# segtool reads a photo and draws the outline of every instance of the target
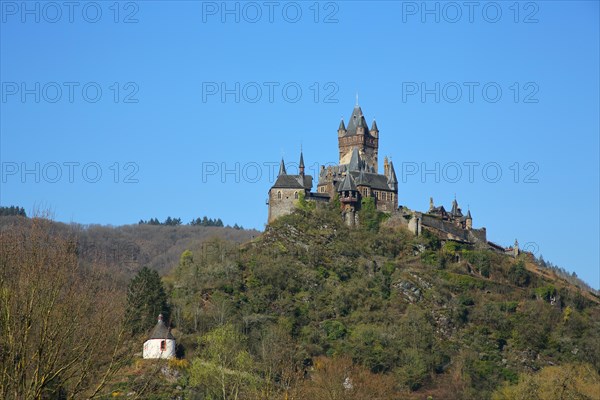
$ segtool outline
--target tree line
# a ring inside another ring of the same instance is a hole
[[[0,216],[20,216],[25,217],[27,216],[24,208],[20,207],[12,206],[9,207],[5,206],[0,206]]]
[[[215,219],[205,216],[202,218],[199,217],[191,220],[187,225],[192,226],[215,227],[224,227],[236,229],[240,230],[244,229],[243,226],[239,225],[236,223],[232,226],[224,224],[220,217]],[[138,224],[141,225],[153,225],[174,226],[178,226],[183,224],[181,218],[173,218],[169,216],[162,222],[157,218],[150,218],[149,220],[145,220],[141,219]]]

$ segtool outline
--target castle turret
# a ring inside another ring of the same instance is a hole
[[[466,229],[471,230],[472,228],[472,217],[469,209],[468,212],[466,216],[465,221]]]
[[[345,126],[343,116],[342,118],[339,125],[338,130],[338,136],[341,137],[345,135],[347,131]]]
[[[392,162],[389,163],[389,167],[388,186],[389,186],[391,190],[396,191],[398,188],[398,183],[396,175],[393,164]]]
[[[345,176],[343,181],[339,185],[338,190],[339,198],[342,208],[343,218],[347,225],[352,226],[357,225],[357,215],[356,211],[359,203],[357,186],[355,181],[351,174],[348,172]]]
[[[375,119],[373,119],[372,125],[370,130],[369,132],[374,138],[378,138],[379,130],[376,123]]]
[[[462,217],[462,212],[458,205],[456,198],[457,197],[455,197],[452,203],[451,213],[452,217],[457,218]]]
[[[429,212],[432,212],[433,211],[435,207],[434,205],[434,201],[432,197],[430,197],[429,206]]]
[[[519,254],[519,244],[516,238],[514,243],[513,250],[513,254],[516,258]]]

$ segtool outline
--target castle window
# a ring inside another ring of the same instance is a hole
[[[294,198],[297,199],[298,199],[298,192],[295,192],[294,194]]]
[[[160,351],[166,351],[166,340],[162,340],[160,343]]]
[[[277,196],[277,197],[280,201],[282,199],[282,195],[281,191],[278,191]]]

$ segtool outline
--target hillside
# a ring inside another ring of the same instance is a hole
[[[79,260],[87,265],[101,264],[128,281],[143,265],[165,274],[177,263],[182,252],[187,249],[200,250],[205,241],[217,238],[237,243],[243,243],[259,235],[259,231],[235,229],[228,227],[210,227],[183,225],[173,226],[138,224],[119,226],[68,224],[52,221],[51,228],[56,234],[67,234],[74,235],[77,239]],[[28,224],[32,221],[26,218],[14,216],[0,216],[0,230],[8,229],[16,224]]]
[[[592,399],[600,390],[600,298],[539,265],[529,253],[517,257],[441,240],[430,232],[417,237],[375,211],[361,212],[362,227],[351,229],[343,224],[335,208],[313,209],[305,202],[293,214],[277,219],[263,234],[226,228],[142,225],[118,227],[67,225],[46,220],[17,217],[0,217],[0,305],[11,312],[0,313],[1,364],[0,396],[27,391],[48,399],[61,398],[66,394],[99,398],[165,399],[409,399]],[[141,348],[160,311],[173,328],[178,359],[166,361],[141,360]],[[47,352],[47,335],[29,335],[31,326],[35,332],[49,331],[54,352]],[[165,272],[161,280],[155,269]],[[89,349],[82,359],[80,349]]]
[[[362,216],[374,219],[370,229],[348,229],[332,210],[302,210],[277,220],[262,235],[238,250],[224,242],[214,242],[212,248],[220,251],[208,253],[184,252],[177,268],[164,279],[170,296],[172,319],[185,363],[175,391],[159,385],[152,393],[170,398],[166,393],[199,396],[218,395],[220,385],[210,380],[218,370],[211,351],[216,335],[247,356],[249,363],[222,366],[232,377],[221,385],[231,384],[244,395],[239,398],[364,398],[366,392],[371,398],[436,399],[488,399],[505,385],[508,393],[518,381],[550,368],[593,368],[592,382],[578,391],[600,390],[597,373],[600,369],[600,302],[598,297],[540,269],[528,253],[515,258],[487,250],[443,242],[429,234],[416,238],[399,226],[383,223],[377,228],[379,216]],[[349,375],[353,370],[354,388],[344,389],[343,382]],[[334,380],[328,390],[322,382]],[[258,393],[268,386],[270,395]],[[343,397],[331,396],[331,391],[340,392]],[[366,382],[376,382],[377,391]]]

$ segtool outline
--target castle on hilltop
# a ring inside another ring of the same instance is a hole
[[[296,202],[301,194],[309,201],[322,202],[331,202],[337,197],[341,205],[342,216],[347,225],[354,226],[358,224],[358,215],[363,199],[372,198],[377,210],[389,213],[395,212],[398,207],[398,183],[392,162],[385,158],[383,175],[378,173],[378,163],[379,131],[375,120],[369,128],[359,104],[354,107],[347,128],[342,118],[338,130],[339,165],[321,168],[316,192],[311,192],[313,177],[305,174],[305,167],[302,151],[300,155],[298,175],[289,175],[286,171],[284,160],[281,161],[278,177],[269,192],[269,213],[268,222],[270,223],[280,216],[290,213],[294,208]]]
[[[359,213],[365,199],[372,199],[376,209],[386,213],[403,224],[416,235],[421,235],[424,228],[446,239],[471,244],[480,243],[490,246],[499,251],[508,251],[518,254],[518,246],[515,242],[515,248],[505,249],[486,240],[486,228],[473,229],[473,220],[470,210],[464,215],[455,198],[449,212],[442,206],[435,206],[431,197],[428,212],[418,212],[398,205],[398,182],[393,163],[385,156],[383,164],[383,174],[378,173],[378,160],[380,132],[374,119],[369,129],[361,107],[356,103],[346,127],[343,118],[338,128],[339,164],[334,166],[321,166],[316,192],[312,192],[313,176],[305,174],[304,158],[301,150],[298,175],[287,174],[284,159],[281,160],[278,176],[268,195],[268,224],[279,217],[292,212],[301,196],[306,200],[321,204],[339,200],[341,216],[347,225],[354,226],[360,224]]]

